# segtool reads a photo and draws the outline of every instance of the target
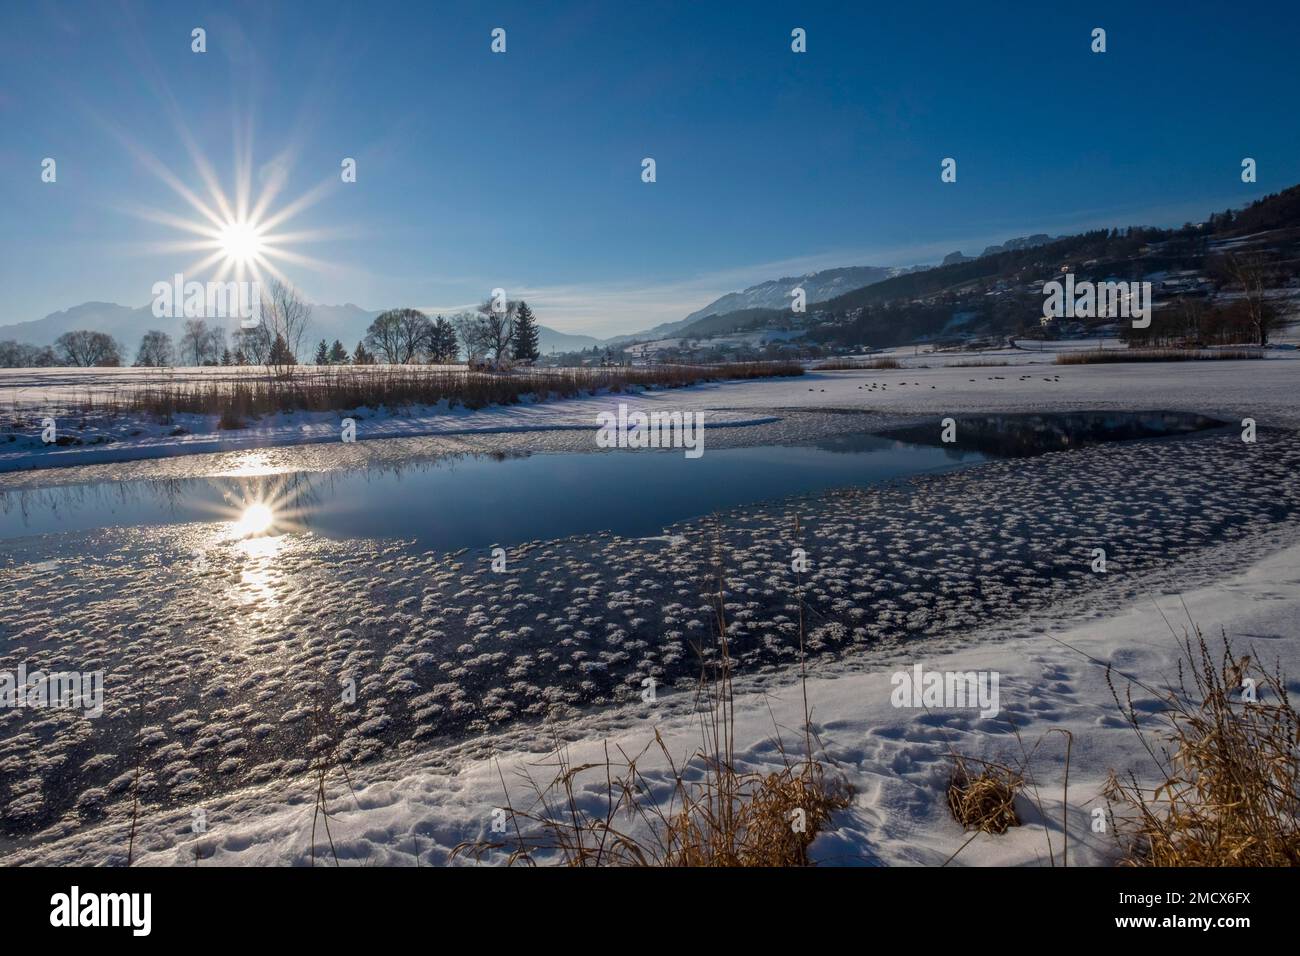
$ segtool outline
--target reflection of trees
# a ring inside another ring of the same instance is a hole
[[[489,450],[483,451],[467,450],[443,453],[431,458],[377,463],[367,466],[365,470],[367,480],[376,475],[381,476],[389,474],[396,478],[407,472],[427,473],[432,470],[443,469],[454,471],[459,462],[469,459],[487,459],[498,462],[528,458],[532,457],[533,452],[525,450]],[[349,470],[344,473],[351,474],[353,470]]]
[[[862,433],[848,433],[829,436],[815,441],[813,447],[836,454],[851,454],[887,450],[894,447],[895,443],[892,439],[880,437],[879,435]]]
[[[1025,457],[1097,443],[1179,435],[1224,425],[1220,421],[1193,414],[1166,411],[1134,412],[1107,411],[1052,414],[1017,414],[972,416],[956,419],[956,443],[942,443],[940,426],[934,423],[894,429],[880,433],[892,439],[944,448],[953,458],[972,450],[999,457]]]
[[[43,511],[58,515],[61,511],[70,513],[109,506],[115,503],[121,505],[139,501],[145,492],[128,482],[113,482],[76,485],[67,485],[35,489],[0,490],[0,510],[7,516],[16,508],[25,525],[29,523],[32,515]]]

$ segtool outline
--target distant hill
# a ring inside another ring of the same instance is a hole
[[[605,340],[585,335],[564,333],[539,325],[539,350],[544,355],[554,352],[571,352],[604,344]]]
[[[680,337],[693,338],[707,338],[732,332],[771,327],[791,317],[790,309],[752,308],[706,316],[685,326],[676,334]]]
[[[1033,236],[992,247],[979,257],[949,256],[943,266],[891,278],[831,299],[819,305],[819,321],[806,332],[811,341],[851,347],[881,347],[952,336],[959,324],[964,334],[998,337],[1037,331],[1042,304],[1042,283],[1067,271],[1094,282],[1110,279],[1155,281],[1156,307],[1184,293],[1163,288],[1161,278],[1178,274],[1202,291],[1216,291],[1225,280],[1217,258],[1227,251],[1262,257],[1272,288],[1283,288],[1300,273],[1300,185],[1255,201],[1244,209],[1209,214],[1205,221],[1176,228],[1131,227],[1103,229],[1041,241],[1047,237]]]
[[[893,267],[859,266],[825,270],[796,277],[786,277],[767,281],[721,297],[685,317],[683,324],[689,324],[707,316],[753,309],[779,309],[790,306],[792,289],[799,286],[803,289],[808,303],[820,302],[924,267],[901,268]]]
[[[1157,306],[1191,289],[1200,296],[1217,290],[1225,282],[1219,256],[1231,250],[1264,257],[1272,287],[1282,288],[1300,278],[1300,185],[1235,210],[1209,214],[1205,221],[1171,229],[1138,226],[1097,230],[1054,238],[1041,233],[986,247],[978,257],[952,252],[935,268],[902,270],[820,301],[810,290],[806,315],[793,315],[783,293],[772,307],[747,307],[711,314],[710,309],[746,301],[767,301],[801,283],[808,289],[836,288],[836,283],[816,284],[804,279],[780,279],[720,299],[686,319],[640,334],[641,341],[670,338],[706,341],[732,333],[763,330],[793,330],[808,342],[838,347],[884,347],[922,341],[1004,340],[1007,335],[1039,331],[1043,282],[1067,271],[1094,282],[1110,279],[1155,281]]]
[[[607,340],[607,344],[618,345],[633,341],[651,341],[684,335],[707,335],[743,327],[736,322],[747,324],[763,310],[789,309],[791,301],[790,293],[796,287],[802,287],[809,305],[901,275],[927,268],[926,266],[897,267],[859,266],[829,269],[796,277],[784,277],[763,282],[740,291],[726,294],[683,318],[634,333],[614,337]],[[724,318],[717,322],[700,322],[715,316]]]
[[[57,338],[65,332],[83,329],[103,332],[134,347],[142,333],[162,321],[154,319],[148,307],[133,308],[106,302],[87,302],[80,305],[34,320],[0,326],[0,340],[11,340],[38,346],[52,345]]]
[[[980,256],[968,256],[959,250],[949,254],[941,261],[941,266],[946,266],[968,262],[981,257],[999,254],[1005,252],[1022,250],[1048,244],[1054,240],[1046,234],[1035,234],[1030,236],[1010,239],[1001,244],[986,246]]]
[[[1054,240],[1046,234],[1036,234],[1030,236],[1011,239],[999,245],[987,246],[981,254],[981,256],[995,255],[1003,252],[1024,250],[1048,244]]]

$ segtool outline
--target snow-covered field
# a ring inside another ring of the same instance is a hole
[[[979,354],[898,356],[908,366],[899,370],[814,372],[798,378],[715,383],[691,387],[480,409],[434,407],[285,414],[266,417],[234,432],[218,430],[216,416],[184,415],[165,425],[140,416],[81,414],[72,408],[86,390],[125,387],[122,380],[159,374],[148,370],[0,370],[0,409],[16,420],[0,438],[0,472],[103,462],[116,462],[245,449],[340,442],[343,418],[355,420],[357,441],[422,436],[467,436],[562,430],[585,432],[593,449],[597,414],[625,402],[632,410],[704,412],[706,428],[772,422],[773,410],[853,409],[899,420],[992,411],[1098,409],[1179,409],[1238,414],[1277,424],[1300,421],[1292,395],[1300,376],[1300,351],[1276,351],[1263,361],[1213,361],[1178,369],[1179,363],[1044,367],[1053,354],[1004,350]],[[61,435],[75,436],[78,444],[62,446],[42,442],[42,418],[53,417]],[[230,375],[230,369],[179,369],[191,377]],[[1006,366],[970,367],[938,362],[1006,361]],[[759,432],[754,442],[769,440]]]
[[[1044,812],[1022,800],[1023,825],[1000,837],[979,835],[955,862],[1045,864],[1067,825],[1072,865],[1113,860],[1114,840],[1090,828],[1108,770],[1143,772],[1147,755],[1114,708],[1103,669],[1159,687],[1173,674],[1177,630],[1192,620],[1211,636],[1220,630],[1294,676],[1300,666],[1300,493],[1297,488],[1300,364],[1282,352],[1267,361],[1051,367],[932,368],[811,374],[801,379],[751,382],[395,420],[415,433],[456,432],[486,446],[563,440],[590,448],[596,413],[614,404],[703,411],[729,442],[798,440],[798,433],[997,411],[1169,408],[1258,421],[1259,442],[1246,446],[1235,431],[1083,449],[987,464],[890,486],[765,503],[670,527],[661,538],[584,537],[512,548],[510,573],[490,573],[490,555],[417,553],[395,542],[329,541],[306,535],[240,540],[218,526],[124,528],[8,541],[0,566],[13,609],[1,624],[1,664],[106,670],[106,716],[92,721],[64,712],[0,714],[0,858],[8,862],[108,862],[124,860],[137,758],[143,802],[134,855],[146,863],[308,863],[312,857],[313,755],[333,749],[350,762],[351,785],[330,779],[331,837],[342,862],[439,864],[460,841],[489,837],[504,778],[516,806],[529,803],[517,770],[548,779],[546,713],[578,763],[615,743],[638,753],[657,728],[682,758],[699,745],[688,689],[696,669],[690,644],[709,629],[710,565],[721,541],[740,692],[738,734],[746,769],[777,767],[776,725],[789,747],[801,708],[792,630],[792,548],[808,550],[812,715],[828,756],[855,796],[812,847],[821,863],[942,864],[968,840],[943,803],[951,751],[1018,762],[1023,740]],[[891,675],[921,663],[926,670],[998,672],[1000,712],[892,707]],[[93,473],[77,467],[3,476],[8,487]],[[345,677],[357,681],[356,707],[315,707]],[[1067,808],[1063,808],[1064,746],[1057,727],[1074,734]],[[31,468],[42,449],[13,451],[0,468]],[[647,674],[662,685],[653,708],[639,698]],[[403,455],[419,441],[408,437],[371,443]],[[219,468],[224,456],[192,455],[192,469]],[[276,443],[304,425],[284,422],[263,439]],[[95,449],[69,448],[69,463],[94,462]],[[1108,552],[1106,574],[1091,570],[1095,547]],[[333,857],[318,824],[315,858]],[[668,786],[661,767],[645,766],[653,786]],[[1133,688],[1140,711],[1154,709],[1149,693]],[[338,455],[365,453],[364,421],[356,443]],[[136,478],[168,463],[139,461]],[[323,467],[351,466],[331,452]]]

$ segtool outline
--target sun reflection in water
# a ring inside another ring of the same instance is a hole
[[[219,519],[195,563],[201,574],[211,572],[212,583],[225,579],[224,598],[239,607],[240,629],[251,632],[272,622],[283,612],[284,601],[296,590],[296,559],[302,555],[303,532],[309,531],[305,518],[315,506],[310,481],[293,473],[271,476],[252,474],[217,483],[221,491],[221,503],[212,505],[213,517]],[[264,464],[253,457],[239,463],[252,470]]]
[[[241,537],[250,537],[264,534],[270,529],[274,522],[275,516],[271,507],[263,502],[253,502],[246,506],[239,518],[234,524],[232,529],[235,534]]]
[[[279,604],[278,589],[284,577],[277,560],[287,539],[282,530],[276,528],[277,513],[273,502],[253,499],[244,505],[237,518],[230,526],[232,535],[236,538],[235,549],[240,558],[238,597],[243,605]]]

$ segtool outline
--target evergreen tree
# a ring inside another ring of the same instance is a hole
[[[224,347],[222,352],[221,363],[222,366],[228,366],[232,365],[232,356],[228,347]]]
[[[459,356],[459,344],[456,327],[442,316],[438,316],[432,326],[430,331],[428,343],[428,351],[430,362],[434,364],[445,364],[454,363]]]
[[[329,364],[327,344],[323,338],[319,343],[314,358],[314,364],[318,366],[323,366]]]
[[[535,316],[525,302],[520,301],[515,317],[514,340],[514,359],[518,362],[530,363],[535,361],[540,357],[539,344],[539,334]]]
[[[353,364],[358,366],[363,365],[371,365],[375,364],[375,359],[373,355],[366,350],[363,342],[358,342],[353,357]]]
[[[340,341],[337,338],[333,343],[329,351],[328,360],[330,365],[344,365],[348,363],[349,359],[348,353]]]
[[[280,368],[297,364],[296,357],[282,334],[276,334],[271,349],[268,364],[273,367]]]

